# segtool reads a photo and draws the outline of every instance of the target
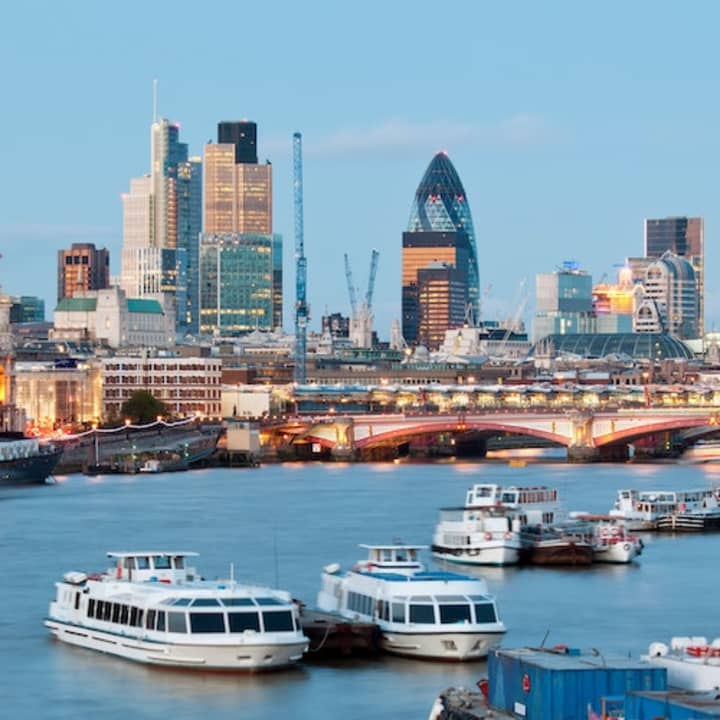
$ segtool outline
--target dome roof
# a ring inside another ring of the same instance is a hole
[[[555,356],[569,354],[584,358],[603,358],[613,355],[625,355],[633,359],[650,359],[654,360],[675,359],[693,359],[693,353],[684,343],[674,336],[663,333],[580,333],[576,334],[552,334],[535,343],[528,354],[533,356],[546,347],[551,345]]]

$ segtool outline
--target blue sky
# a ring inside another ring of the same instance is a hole
[[[9,293],[42,295],[51,319],[56,295],[56,251],[78,240],[110,248],[112,272],[118,273],[122,231],[121,195],[131,178],[148,171],[153,78],[159,79],[159,114],[181,122],[183,139],[197,155],[222,120],[249,118],[258,123],[260,157],[274,162],[275,228],[285,239],[285,326],[291,331],[294,294],[291,134],[300,129],[304,138],[305,231],[311,328],[317,329],[324,311],[349,311],[342,254],[350,255],[356,285],[364,292],[372,248],[381,251],[375,292],[376,330],[387,340],[392,319],[400,316],[400,236],[406,225],[414,191],[434,151],[447,150],[465,185],[475,224],[486,317],[512,316],[520,302],[523,279],[532,311],[535,273],[550,270],[572,258],[599,278],[627,256],[641,255],[643,218],[683,214],[706,217],[707,328],[720,324],[717,243],[720,145],[720,95],[717,91],[719,5],[710,2],[496,3],[457,0],[453,2],[172,2],[28,2],[3,4],[0,58],[3,98],[0,121],[5,171],[0,176],[0,282]]]

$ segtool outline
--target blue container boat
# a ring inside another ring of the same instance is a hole
[[[720,718],[720,693],[716,691],[703,692],[683,691],[670,691],[666,692],[631,692],[627,694],[625,701],[625,720],[653,720],[660,718],[671,720],[699,720],[707,718]]]
[[[600,715],[603,698],[616,698],[630,691],[667,690],[666,668],[655,667],[627,657],[605,656],[595,650],[587,652],[560,646],[550,649],[525,648],[492,650],[488,658],[489,706],[528,720],[586,720],[593,713]]]

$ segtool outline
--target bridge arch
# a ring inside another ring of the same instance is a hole
[[[627,428],[598,436],[595,439],[595,446],[598,447],[623,443],[629,443],[640,438],[654,435],[659,433],[678,430],[686,430],[698,427],[707,426],[707,416],[701,417],[693,417],[669,419],[649,424],[645,424],[640,427],[636,426]]]

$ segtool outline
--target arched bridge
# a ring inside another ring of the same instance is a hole
[[[569,459],[590,460],[613,455],[613,449],[622,448],[643,438],[693,429],[700,435],[719,431],[720,412],[707,408],[645,409],[607,411],[576,410],[561,412],[499,412],[442,414],[432,413],[406,414],[371,414],[340,416],[325,416],[321,418],[298,418],[293,430],[288,430],[295,441],[316,443],[341,457],[381,447],[396,446],[424,435],[446,433],[457,435],[472,433],[484,435],[511,434],[535,437],[567,447]]]

